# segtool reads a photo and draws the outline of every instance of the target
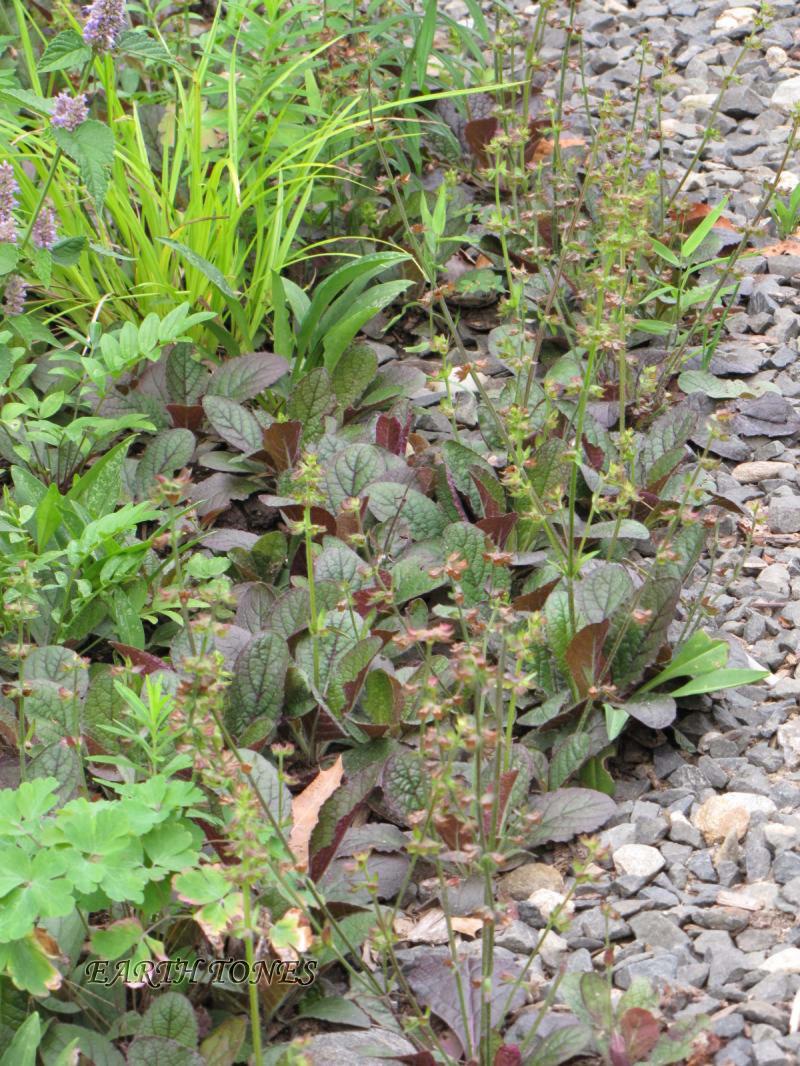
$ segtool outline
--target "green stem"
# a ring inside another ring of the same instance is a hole
[[[248,989],[253,1059],[254,1066],[263,1066],[263,1056],[261,1038],[260,1017],[258,995],[258,983],[251,979],[255,971],[255,961],[253,943],[251,898],[249,883],[243,886],[243,915],[246,932],[244,943],[245,953],[249,974]]]

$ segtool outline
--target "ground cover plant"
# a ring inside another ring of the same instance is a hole
[[[729,645],[713,632],[714,602],[685,591],[728,503],[709,481],[710,443],[725,436],[726,414],[707,402],[743,394],[709,369],[736,287],[736,265],[772,201],[768,189],[750,231],[732,231],[722,203],[695,206],[672,184],[639,151],[652,113],[621,125],[609,99],[583,135],[572,131],[560,88],[582,49],[571,16],[550,2],[524,27],[499,3],[490,20],[471,2],[469,31],[431,4],[153,4],[98,0],[85,12],[63,4],[47,15],[14,1],[0,21],[0,455],[3,461],[0,733],[4,787],[0,794],[0,1054],[2,1063],[295,1063],[327,1061],[343,1028],[365,1059],[428,1063],[684,1062],[702,1046],[703,1023],[676,1022],[647,981],[612,989],[612,948],[593,973],[541,975],[539,954],[605,859],[590,835],[614,817],[614,750],[625,729],[681,734],[681,708],[711,693],[760,680],[764,671],[728,666]],[[524,859],[568,856],[575,881],[532,902],[535,937],[524,961],[495,942],[514,915],[497,882]],[[568,30],[561,65],[539,62],[539,47],[553,24]],[[511,1022],[532,1003],[537,1019],[519,1043],[503,1039]],[[771,203],[783,234],[793,206]]]

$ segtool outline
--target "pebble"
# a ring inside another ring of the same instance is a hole
[[[744,484],[758,483],[766,480],[776,478],[793,479],[795,475],[795,469],[793,464],[784,462],[758,461],[740,463],[731,470],[731,474],[739,483]]]
[[[751,814],[756,811],[771,813],[776,809],[774,802],[766,798],[749,793],[732,792],[721,795],[713,795],[700,806],[692,819],[693,824],[702,832],[707,843],[722,842],[728,835],[731,829],[735,829],[738,840],[743,838],[749,826]]]
[[[760,970],[775,974],[793,974],[800,973],[800,948],[790,947],[781,950],[764,960],[759,966]]]
[[[560,872],[554,867],[543,863],[534,862],[523,864],[502,877],[499,884],[513,899],[518,901],[527,899],[535,892],[540,889],[545,889],[555,893],[561,893],[564,889],[564,879]]]
[[[648,882],[664,867],[665,861],[659,850],[654,847],[640,844],[627,844],[614,851],[612,857],[615,867],[620,874],[643,879]]]

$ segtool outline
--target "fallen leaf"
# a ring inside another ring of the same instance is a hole
[[[340,785],[343,777],[343,762],[341,754],[332,766],[326,770],[322,770],[312,782],[292,800],[292,828],[289,839],[290,848],[298,863],[303,869],[307,869],[309,861],[309,844],[312,833],[317,823],[321,807]]]
[[[704,218],[711,213],[712,206],[704,203],[697,203],[688,206],[685,210],[670,213],[678,222],[681,230],[690,234]],[[713,229],[720,228],[735,231],[736,227],[726,218],[720,217],[714,224]]]
[[[800,240],[790,239],[778,241],[770,245],[755,249],[756,254],[763,256],[771,257],[785,254],[790,255],[800,255]]]
[[[438,944],[447,942],[449,938],[445,912],[440,908],[432,908],[426,912],[416,921],[408,915],[398,915],[394,922],[394,931],[402,940],[414,943]],[[483,926],[483,919],[460,916],[452,916],[450,922],[452,929],[456,932],[473,938]]]

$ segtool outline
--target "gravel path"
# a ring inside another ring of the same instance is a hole
[[[755,534],[746,539],[733,514],[724,518],[722,548],[702,594],[714,597],[717,613],[709,626],[731,641],[735,666],[756,660],[774,672],[765,685],[739,688],[716,700],[701,696],[679,723],[687,749],[648,732],[627,740],[621,753],[617,818],[599,837],[608,849],[608,861],[595,869],[596,883],[578,889],[572,921],[561,935],[549,935],[538,968],[543,993],[556,970],[589,971],[602,966],[607,933],[614,947],[613,981],[622,990],[639,974],[663,986],[677,1018],[706,1013],[719,1042],[710,1060],[718,1066],[771,1066],[800,1062],[800,734],[800,486],[798,460],[800,433],[800,253],[750,257],[738,304],[711,368],[716,374],[775,384],[779,392],[732,403],[731,435],[712,449],[725,461],[716,475],[719,494],[748,508],[760,504]],[[663,104],[663,148],[669,169],[676,173],[692,156],[707,125],[720,82],[753,27],[754,8],[692,0],[597,0],[580,4],[591,100],[597,105],[607,91],[632,105],[639,67],[636,48],[646,38],[653,52],[645,77],[660,75],[667,56],[677,72]],[[690,198],[715,204],[728,193],[732,222],[752,220],[766,182],[773,180],[789,138],[789,108],[800,101],[800,4],[795,0],[773,0],[774,22],[740,66],[740,82],[726,91],[717,122],[724,138],[710,143],[686,190]],[[536,943],[537,909],[529,900],[531,893],[563,888],[555,869],[532,863],[509,874],[503,887],[517,903],[518,918],[498,940],[506,949],[526,955]],[[793,156],[779,184],[784,193],[800,181],[800,158]],[[506,1037],[510,1043],[524,1035],[537,1011],[529,1008]],[[563,40],[556,31],[547,35],[544,60],[559,59]],[[519,0],[516,11],[531,16],[536,7]],[[455,0],[447,10],[462,18],[465,5]],[[659,144],[654,137],[646,151],[655,161]],[[765,227],[765,244],[777,238]]]

